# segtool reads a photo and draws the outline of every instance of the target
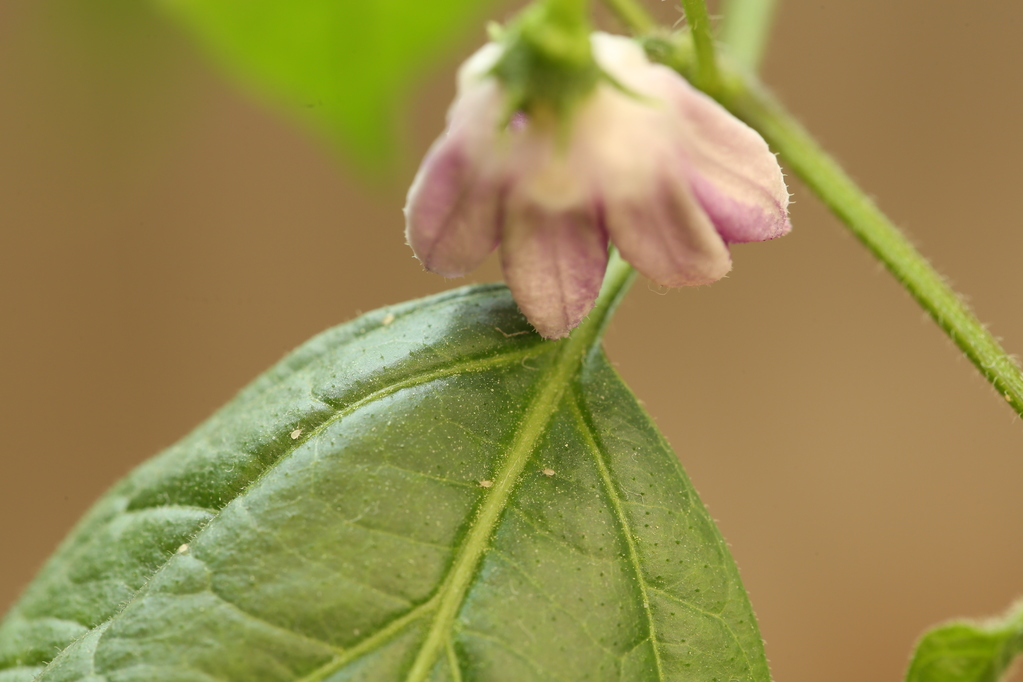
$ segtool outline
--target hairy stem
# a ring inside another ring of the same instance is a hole
[[[704,0],[680,0],[689,25],[694,48],[696,67],[688,76],[704,91],[713,94],[720,90],[721,80],[716,57],[714,44],[710,29],[710,20]],[[635,0],[603,0],[604,3],[635,36],[648,37],[658,32],[659,27],[643,6]]]
[[[962,299],[898,229],[796,120],[755,82],[747,82],[732,95],[722,98],[723,104],[761,133],[787,166],[835,213],[850,230],[886,267],[938,324],[1019,415],[1023,416],[1023,376],[1018,365],[972,313]]]
[[[686,19],[689,25],[695,47],[697,84],[703,90],[713,95],[720,89],[720,78],[707,8],[704,0],[681,0]]]
[[[710,93],[735,114],[761,133],[787,166],[822,200],[849,229],[886,267],[995,388],[1018,415],[1023,416],[1023,375],[1019,366],[969,309],[960,296],[859,187],[780,103],[768,94],[758,80],[740,67],[729,67],[724,71],[721,89]],[[689,70],[686,51],[675,50],[666,54],[668,65],[682,73]],[[640,5],[628,0],[615,0],[628,3],[631,12],[644,14],[637,25],[653,22]],[[767,14],[761,14],[758,32],[746,35],[761,35],[766,29]],[[749,4],[758,0],[733,0],[732,7]],[[732,44],[741,52],[748,47]]]
[[[593,311],[583,324],[589,324],[591,319],[596,319],[596,328],[592,331],[593,339],[588,347],[590,351],[596,349],[599,341],[602,337],[618,305],[629,289],[636,276],[636,272],[632,266],[621,257],[617,249],[612,247],[602,287]]]

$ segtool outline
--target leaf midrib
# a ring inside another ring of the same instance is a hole
[[[406,682],[423,682],[429,674],[450,631],[470,585],[475,580],[480,559],[490,544],[490,540],[526,465],[533,453],[536,444],[545,431],[568,384],[575,377],[582,354],[579,349],[580,342],[572,343],[579,336],[563,342],[544,377],[539,378],[540,388],[529,402],[504,461],[493,479],[493,486],[476,510],[475,519],[457,552],[450,571],[438,591],[440,602],[426,637],[406,678]]]
[[[598,346],[607,321],[634,277],[634,271],[612,249],[600,294],[588,318],[565,339],[557,342],[557,353],[539,382],[541,387],[528,402],[515,440],[511,446],[505,461],[494,478],[494,486],[477,509],[474,522],[457,552],[450,571],[438,591],[440,604],[423,643],[406,678],[406,682],[424,682],[451,632],[454,621],[470,585],[477,576],[478,567],[483,554],[489,546],[491,538],[537,442],[546,430],[567,389],[582,369],[584,358]]]

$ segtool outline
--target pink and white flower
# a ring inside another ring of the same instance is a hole
[[[503,51],[499,44],[487,44],[461,66],[458,76],[458,94],[448,113],[448,128],[428,152],[410,189],[405,210],[407,240],[426,269],[450,277],[463,275],[478,266],[499,243],[505,277],[517,304],[538,332],[549,339],[566,336],[593,307],[607,263],[609,239],[639,272],[660,285],[672,287],[710,283],[723,277],[732,268],[728,244],[773,239],[790,231],[787,209],[789,196],[779,165],[761,136],[669,68],[649,62],[640,46],[627,38],[595,32],[590,39],[596,63],[607,76],[573,108],[566,126],[549,111],[518,114],[506,125],[507,93],[492,72]]]

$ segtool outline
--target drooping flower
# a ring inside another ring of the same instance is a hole
[[[595,32],[590,39],[593,57],[604,76],[561,117],[554,108],[536,107],[507,118],[509,93],[495,73],[505,47],[490,42],[464,63],[459,72],[457,96],[448,113],[448,127],[427,154],[410,189],[405,210],[407,240],[426,269],[449,277],[463,275],[478,266],[499,243],[504,276],[520,309],[542,336],[559,339],[580,323],[595,302],[607,263],[609,239],[639,272],[660,285],[670,287],[705,284],[721,279],[732,267],[728,244],[772,239],[789,232],[788,194],[779,165],[761,136],[666,66],[649,62],[640,46],[627,38]]]

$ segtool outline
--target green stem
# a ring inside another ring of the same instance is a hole
[[[714,44],[710,29],[710,20],[704,0],[680,0],[690,27],[696,60],[696,68],[693,77],[696,85],[712,95],[720,89],[721,81],[715,53]],[[602,0],[606,5],[632,33],[638,36],[650,36],[657,32],[658,25],[641,4],[633,0]]]
[[[618,305],[629,289],[636,276],[636,272],[632,266],[621,257],[617,249],[612,247],[601,290],[593,310],[580,327],[580,331],[586,325],[594,324],[595,328],[591,331],[592,337],[588,350],[593,351],[602,337]],[[572,335],[582,333],[578,331]]]
[[[629,31],[637,35],[643,35],[652,32],[657,26],[653,19],[648,15],[644,9],[633,0],[604,0],[604,4],[616,15]]]
[[[547,6],[549,15],[572,26],[580,24],[588,24],[589,18],[589,8],[590,0],[547,0]]]
[[[730,55],[739,66],[754,74],[758,70],[770,30],[776,5],[776,0],[726,0],[724,6],[724,18],[720,32],[722,42],[728,46]]]
[[[704,0],[680,0],[689,25],[695,47],[697,82],[698,86],[707,93],[714,95],[720,89],[720,74],[718,68],[708,12]]]
[[[714,93],[725,106],[761,133],[787,166],[839,217],[856,237],[877,257],[928,313],[1018,414],[1023,418],[1023,375],[1018,365],[972,313],[960,297],[896,227],[780,103],[773,99],[753,76],[738,73],[738,69],[727,69],[725,87]],[[674,60],[668,65],[681,72],[689,66],[680,60],[685,53],[677,52],[667,55]],[[630,2],[631,9],[649,18],[640,6]]]
[[[887,268],[929,314],[1019,415],[1023,417],[1023,376],[1019,367],[968,308],[961,298],[898,229],[796,120],[751,78],[743,86],[722,98],[724,105],[761,133],[787,166],[843,221],[850,230]]]

